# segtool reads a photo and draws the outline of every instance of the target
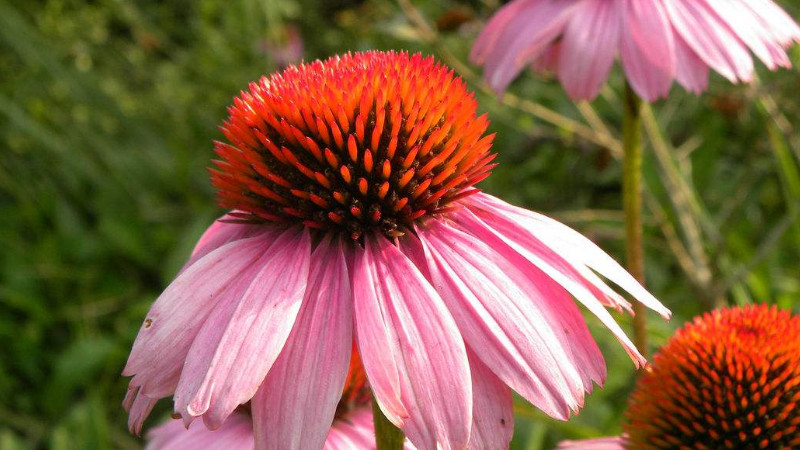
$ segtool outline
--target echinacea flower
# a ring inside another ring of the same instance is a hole
[[[618,438],[605,438],[564,443],[558,448],[564,450],[593,448],[597,450],[639,449],[645,450],[674,449],[800,449],[800,321],[800,317],[765,305],[721,310],[706,314],[678,331],[656,355],[632,394],[626,414],[625,434]]]
[[[241,407],[231,414],[217,430],[210,430],[201,424],[193,423],[187,429],[180,420],[171,420],[155,428],[148,433],[148,442],[144,450],[255,450],[256,441],[253,430],[252,416],[249,407]],[[355,351],[344,393],[337,407],[335,418],[324,442],[323,450],[368,450],[376,447],[370,403],[370,392]],[[407,440],[404,449],[409,450],[415,449]]]
[[[217,168],[211,172],[222,206],[233,210],[205,232],[186,266],[153,305],[140,330],[124,373],[131,378],[128,399],[131,427],[137,431],[157,399],[174,395],[175,410],[188,423],[201,415],[209,429],[218,428],[238,406],[251,401],[257,448],[320,449],[335,414],[355,338],[371,389],[383,414],[403,431],[418,449],[499,448],[507,446],[514,426],[509,386],[552,417],[565,419],[582,405],[585,393],[604,381],[606,364],[570,294],[606,324],[638,365],[645,362],[604,306],[628,310],[629,304],[594,273],[599,272],[666,317],[670,312],[595,244],[562,224],[478,192],[473,186],[490,174],[493,157],[486,116],[476,117],[477,104],[462,80],[430,58],[393,52],[366,52],[295,66],[255,83],[235,101],[223,131],[230,143],[217,143]]]
[[[486,80],[496,90],[501,93],[526,66],[555,72],[571,98],[576,100],[593,99],[603,86],[617,54],[628,80],[639,97],[651,101],[667,95],[674,79],[689,91],[698,93],[706,89],[710,68],[733,82],[750,82],[754,73],[750,50],[771,70],[792,65],[784,49],[794,42],[800,42],[800,29],[793,19],[771,0],[514,0],[503,7],[492,17],[474,44],[471,60],[484,66]]]

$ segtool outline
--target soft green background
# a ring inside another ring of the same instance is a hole
[[[588,235],[614,255],[621,255],[620,171],[618,162],[620,70],[615,68],[608,87],[592,105],[573,106],[557,83],[525,72],[502,101],[483,88],[465,57],[477,31],[499,2],[431,0],[413,2],[324,0],[130,2],[121,0],[0,2],[0,448],[139,448],[141,441],[127,433],[121,403],[127,381],[119,377],[132,341],[148,306],[175,274],[203,229],[219,214],[205,170],[227,105],[246,83],[277,69],[279,51],[293,32],[302,37],[305,60],[363,49],[406,49],[436,55],[465,76],[490,115],[501,165],[482,187],[508,200],[552,215]],[[651,127],[646,156],[646,259],[649,288],[677,313],[669,324],[651,314],[653,345],[662,344],[671,331],[715,303],[769,302],[798,311],[800,257],[800,138],[793,124],[800,110],[800,80],[796,71],[770,72],[758,65],[759,83],[737,87],[714,75],[709,91],[698,98],[675,88],[670,99],[653,106],[663,134]],[[588,320],[610,364],[607,386],[590,397],[581,415],[566,424],[549,420],[519,401],[514,449],[548,449],[561,439],[616,434],[635,372],[621,347],[593,320]],[[543,106],[560,114],[557,126],[542,120]],[[170,410],[165,400],[146,426],[151,426]],[[783,2],[798,17],[800,7],[788,0]],[[794,64],[800,63],[800,48],[792,49]],[[630,319],[618,318],[630,330]]]

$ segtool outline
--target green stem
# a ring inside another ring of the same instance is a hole
[[[623,133],[623,148],[624,152],[623,171],[623,198],[625,217],[626,243],[626,260],[628,270],[640,283],[644,284],[643,240],[642,223],[642,131],[641,100],[632,89],[630,84],[626,83],[624,100]],[[648,351],[645,307],[639,302],[633,299],[634,321],[634,343],[642,355],[648,357]]]
[[[404,446],[404,436],[403,432],[388,420],[382,412],[375,399],[373,397],[372,407],[377,450],[402,450]]]

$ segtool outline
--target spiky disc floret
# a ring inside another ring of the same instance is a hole
[[[653,362],[639,382],[632,396],[627,413],[628,423],[625,427],[631,449],[800,449],[800,318],[767,306],[726,309],[706,314],[680,330],[654,358]]]
[[[476,191],[472,186],[489,175],[494,155],[490,151],[493,135],[483,136],[489,123],[485,115],[476,118],[477,103],[460,78],[427,56],[375,51],[342,56],[292,67],[250,85],[229,109],[230,116],[222,129],[230,144],[216,142],[215,149],[219,157],[211,181],[218,190],[220,206],[236,210],[241,220],[255,222],[302,223],[313,229],[341,230],[357,240],[366,232],[378,231],[390,237],[401,235],[420,217],[444,212],[450,203]]]

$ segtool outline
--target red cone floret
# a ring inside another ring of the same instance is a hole
[[[800,317],[763,305],[752,307],[726,309],[706,314],[680,330],[655,357],[651,366],[638,384],[627,412],[629,422],[625,428],[628,435],[628,449],[800,449]]]
[[[489,122],[485,115],[476,117],[477,102],[458,76],[429,57],[391,52],[356,53],[292,67],[254,83],[234,101],[222,131],[230,143],[216,142],[215,150],[221,160],[215,161],[218,169],[212,170],[212,182],[217,189],[221,207],[237,210],[237,217],[246,222],[302,223],[313,229],[341,230],[356,240],[372,229],[392,238],[406,233],[416,219],[445,211],[449,203],[478,191],[471,187],[489,175],[494,155],[490,151],[493,135],[484,135]]]

